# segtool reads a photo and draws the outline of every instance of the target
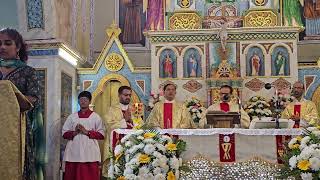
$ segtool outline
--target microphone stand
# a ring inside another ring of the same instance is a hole
[[[241,107],[242,109],[241,100],[239,96],[238,97],[238,103],[239,109],[238,114],[239,124],[239,128],[241,128]]]

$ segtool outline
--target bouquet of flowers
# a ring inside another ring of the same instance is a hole
[[[280,107],[278,107],[281,111],[282,112],[289,103],[294,101],[294,97],[292,96],[279,94],[278,97],[278,104],[279,102],[278,106]],[[272,98],[269,103],[272,111],[275,112],[277,106],[276,102],[277,103],[276,97],[272,97]]]
[[[244,109],[248,114],[251,118],[251,119],[265,117],[270,117],[272,116],[272,112],[271,112],[269,103],[266,100],[266,99],[260,96],[252,96],[247,102],[244,107]]]
[[[195,123],[199,123],[200,120],[203,115],[204,112],[205,114],[206,109],[204,108],[200,102],[200,100],[194,97],[193,97],[190,99],[186,100],[185,104],[189,111],[191,115],[193,120]]]
[[[295,177],[299,180],[299,176],[304,180],[320,179],[320,126],[317,127],[308,127],[304,132],[302,136],[298,136],[294,138],[292,138],[288,144],[288,147],[286,148],[286,152],[283,158],[284,158],[285,165],[281,172],[281,178],[286,178],[291,176]]]
[[[186,143],[181,140],[175,140],[166,135],[161,135],[155,130],[137,130],[123,137],[120,142],[115,148],[113,156],[111,160],[111,165],[109,168],[108,174],[109,178],[119,180],[131,180],[135,179],[154,180],[163,180],[167,179],[172,180],[179,179],[179,171],[182,166],[182,160],[180,157],[181,153],[185,151],[186,147]]]

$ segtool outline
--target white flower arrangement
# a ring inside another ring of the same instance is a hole
[[[251,119],[265,117],[270,117],[272,116],[272,112],[271,112],[269,103],[266,100],[266,99],[260,96],[252,96],[247,102],[244,107],[244,109],[248,114],[251,118]]]
[[[186,100],[185,103],[185,104],[189,111],[193,120],[195,123],[199,123],[199,122],[204,115],[206,110],[202,105],[200,101],[200,100],[195,97],[193,97],[191,98]]]
[[[319,137],[320,131],[320,126],[318,127],[309,127],[304,131],[303,135],[291,139],[286,150],[286,153],[284,157],[285,166],[282,170],[281,177],[285,178],[291,176],[295,177],[300,176],[303,180],[314,179],[320,179],[320,135]]]
[[[161,180],[169,179],[170,180],[174,180],[179,179],[179,170],[182,166],[182,160],[180,157],[181,153],[186,150],[186,143],[181,140],[177,140],[165,135],[160,135],[156,130],[138,130],[126,135],[115,148],[113,156],[111,159],[111,164],[108,173],[109,179],[122,180],[133,180],[137,179],[152,180],[156,179]]]

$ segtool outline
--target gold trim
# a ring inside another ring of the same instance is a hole
[[[115,80],[120,82],[122,84],[120,85],[125,85],[131,87],[131,85],[129,81],[123,76],[118,74],[109,74],[105,76],[99,81],[97,87],[92,94],[92,99],[91,104],[95,104],[95,101],[98,96],[99,95],[104,91],[104,87],[107,82],[111,80]],[[133,89],[132,94],[132,100],[134,103],[138,103],[141,102],[139,97]]]
[[[274,33],[291,32],[298,33],[304,30],[304,28],[302,27],[291,27],[275,26],[271,28],[269,27],[248,27],[234,28],[230,28],[228,29],[228,33],[233,34],[243,34],[247,32],[248,33],[260,33],[269,34]],[[222,29],[218,28],[213,28],[211,29],[199,29],[179,30],[166,30],[152,31],[148,31],[144,33],[147,37],[157,36],[161,36],[184,35],[210,35],[215,34]]]
[[[244,17],[244,27],[269,27],[269,28],[272,27],[279,25],[278,22],[278,18],[275,12],[274,13],[272,9],[259,9],[261,8],[257,9],[249,10]],[[255,16],[256,14],[256,17],[254,17],[256,21],[255,22],[251,21],[253,16]],[[264,17],[265,14],[268,14],[269,16]],[[259,25],[259,23],[262,23],[262,25],[260,26]],[[269,19],[265,20],[267,19],[265,18],[271,18]]]
[[[113,52],[109,54],[108,55],[105,59],[104,64],[106,69],[112,72],[116,72],[121,70],[122,69],[124,65],[124,61],[123,57],[120,54]]]

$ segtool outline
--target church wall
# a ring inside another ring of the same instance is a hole
[[[17,2],[14,0],[3,0],[1,1],[0,12],[0,17],[3,17],[1,18],[0,19],[0,29],[5,27],[18,28],[18,17],[17,6]]]

